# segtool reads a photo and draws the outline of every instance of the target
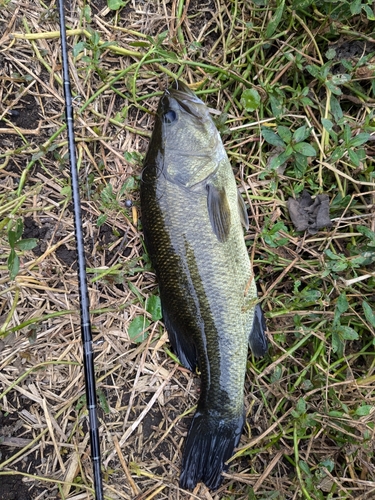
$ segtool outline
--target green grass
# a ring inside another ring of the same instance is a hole
[[[83,214],[87,229],[88,276],[92,286],[95,334],[105,340],[105,331],[130,331],[130,338],[146,339],[134,346],[128,362],[113,339],[99,355],[98,368],[113,415],[103,417],[104,460],[112,451],[111,432],[121,437],[124,418],[131,421],[149,402],[131,386],[147,375],[153,362],[171,371],[174,366],[163,332],[150,264],[144,250],[138,212],[138,197],[142,158],[146,150],[158,98],[170,80],[182,77],[208,105],[222,112],[217,122],[249,210],[251,226],[246,238],[253,261],[269,329],[270,347],[267,357],[257,361],[250,359],[246,389],[248,422],[227,481],[214,499],[366,499],[375,496],[375,471],[373,463],[375,357],[374,268],[375,257],[374,164],[375,44],[372,1],[256,1],[205,2],[180,0],[172,4],[139,3],[137,13],[130,2],[110,3],[111,12],[80,2],[68,20],[79,166],[82,184]],[[55,11],[35,0],[36,19],[23,4],[1,2],[5,39],[1,53],[6,65],[2,97],[4,111],[25,106],[27,96],[36,95],[42,129],[38,135],[27,132],[38,125],[20,126],[7,114],[0,126],[0,173],[2,177],[0,220],[2,336],[16,342],[15,356],[22,356],[29,382],[35,375],[32,366],[44,363],[39,343],[45,329],[56,327],[70,315],[73,326],[78,327],[74,269],[54,256],[61,244],[73,245],[66,139],[62,115],[62,86],[56,59],[59,49]],[[123,451],[143,498],[174,498],[179,464],[171,451],[166,461],[150,452],[147,458],[131,450]],[[289,197],[297,198],[305,188],[313,195],[328,194],[333,225],[314,234],[296,232],[286,209]],[[42,223],[48,216],[55,221],[58,238],[49,235],[49,246],[39,258],[30,251],[33,242],[22,236],[26,216]],[[189,392],[180,397],[191,376],[182,372],[174,388],[180,414],[196,402]],[[0,359],[14,398],[18,395],[12,384],[23,387],[24,379],[11,367],[16,358],[4,354]],[[106,483],[119,491],[124,472],[117,461],[104,466]],[[180,438],[169,415],[160,402],[163,413],[160,435],[151,440],[150,448],[166,432],[166,440]],[[80,354],[71,357],[61,337],[55,342],[56,361],[76,362]],[[114,402],[123,386],[137,403],[134,413],[122,401]],[[62,291],[71,297],[42,305],[53,289],[56,298],[61,291],[53,273],[62,279]],[[17,404],[5,401],[4,386],[0,403],[3,414],[17,411]],[[60,406],[51,410],[59,425],[64,425]],[[90,485],[82,465],[78,483]],[[127,484],[123,498],[134,498],[134,489]],[[141,376],[133,360],[149,366]],[[46,478],[58,473],[53,468],[41,472]],[[109,227],[108,240],[101,239],[101,229]],[[73,429],[82,429],[79,413]],[[204,487],[194,498],[207,498]],[[4,471],[13,464],[7,454]],[[137,449],[139,436],[129,444]],[[20,9],[17,22],[13,17],[16,7]],[[111,371],[111,383],[102,375]]]

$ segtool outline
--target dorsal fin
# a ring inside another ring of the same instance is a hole
[[[240,192],[238,190],[237,192],[237,197],[239,214],[241,222],[246,231],[248,230],[249,226],[249,224],[247,210],[245,203]]]
[[[254,313],[253,324],[252,329],[249,336],[249,342],[250,348],[252,352],[255,357],[260,357],[264,356],[267,351],[268,346],[265,332],[266,330],[266,325],[265,318],[263,312],[259,303],[255,307]]]

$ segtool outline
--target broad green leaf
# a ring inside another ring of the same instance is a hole
[[[279,364],[277,365],[276,365],[270,377],[271,379],[271,383],[275,383],[281,380],[283,372],[283,367]]]
[[[300,10],[306,10],[307,8],[308,7],[314,3],[315,3],[315,0],[294,0],[292,6],[293,9],[297,11]]]
[[[108,402],[105,394],[101,388],[99,386],[97,389],[97,394],[99,402],[99,403],[105,414],[109,414],[110,412],[110,410]]]
[[[265,36],[266,39],[270,38],[275,32],[282,18],[282,16],[284,9],[285,4],[285,0],[280,0],[282,1],[278,1],[278,5],[273,15],[267,25]]]
[[[293,140],[297,143],[301,142],[308,138],[310,134],[310,130],[305,126],[300,126],[293,134]]]
[[[360,147],[362,148],[356,148],[356,153],[358,156],[360,160],[360,161],[364,161],[366,158],[367,154],[365,148]],[[371,177],[369,178],[373,178],[374,177],[374,173],[370,174]]]
[[[345,152],[345,148],[342,146],[338,146],[332,153],[330,159],[331,162],[333,163],[337,161],[343,156]]]
[[[330,80],[326,80],[325,83],[326,86],[333,94],[338,95],[342,95],[342,93],[341,89]]]
[[[256,89],[246,89],[242,94],[240,101],[241,104],[247,112],[251,112],[259,108],[261,101],[260,95]]]
[[[366,264],[368,261],[368,257],[362,256],[358,256],[356,257],[351,259],[350,262],[352,268],[356,268]]]
[[[294,152],[293,147],[290,143],[286,148],[284,153],[286,156],[287,157],[291,156],[293,153]]]
[[[287,231],[287,228],[283,222],[284,221],[279,221],[272,227],[271,231],[272,233],[276,233],[277,231],[282,230]]]
[[[103,214],[102,214],[98,217],[97,222],[97,226],[99,227],[105,223],[107,219],[107,215]]]
[[[296,177],[298,178],[302,178],[305,173],[307,169],[308,165],[307,157],[297,152],[295,152],[295,159],[294,172]]]
[[[338,357],[341,358],[343,354],[343,343],[338,334],[336,330],[333,330],[332,333],[332,349],[334,353],[337,353]],[[340,415],[338,416],[341,416],[341,412]]]
[[[301,99],[301,103],[306,106],[313,106],[314,104],[314,102],[308,97],[302,97]]]
[[[15,247],[21,250],[30,250],[34,248],[37,246],[38,240],[35,238],[26,238],[28,239],[24,239],[17,241]]]
[[[296,410],[300,415],[304,413],[306,413],[307,407],[306,402],[303,398],[299,398],[296,405]]]
[[[300,468],[306,475],[311,476],[311,472],[306,462],[302,460],[299,460],[299,466]]]
[[[321,79],[321,70],[317,65],[311,64],[313,65],[307,65],[306,68],[309,73],[315,78],[317,78]]]
[[[77,57],[84,49],[86,46],[86,42],[81,41],[74,45],[73,47],[72,54],[73,52],[73,57]]]
[[[21,219],[17,219],[16,224],[15,231],[16,235],[16,239],[19,240],[21,237],[24,229],[23,220]]]
[[[369,304],[365,301],[363,301],[362,304],[366,320],[368,321],[373,328],[375,328],[375,315],[373,310]]]
[[[172,64],[177,62],[178,58],[178,57],[175,52],[165,50],[158,47],[156,51],[157,54],[165,59],[165,62],[172,63]]]
[[[308,379],[305,379],[301,384],[301,389],[305,391],[308,391],[313,389],[314,388],[314,384]]]
[[[369,5],[365,4],[366,5],[362,5],[362,9],[365,11],[367,19],[371,21],[373,21],[375,20],[375,16],[373,11],[371,7]]]
[[[91,23],[92,21],[91,17],[92,13],[91,8],[89,5],[85,5],[85,6],[82,11],[83,13],[83,15],[87,23]]]
[[[7,261],[7,265],[10,276],[11,281],[15,278],[19,271],[20,265],[20,261],[18,256],[13,248],[12,248],[10,252],[10,254]]]
[[[67,197],[67,198],[71,198],[72,194],[71,186],[67,185],[61,189],[60,194]]]
[[[142,163],[143,157],[139,152],[135,151],[131,152],[125,152],[124,155],[125,160],[130,163],[134,165]],[[132,177],[130,177],[125,183],[129,181],[129,179],[135,179]]]
[[[326,51],[325,55],[328,60],[331,60],[335,58],[336,54],[336,50],[332,48],[331,48]]]
[[[272,113],[275,117],[279,117],[280,115],[284,113],[284,102],[282,96],[278,95],[274,95],[272,93],[269,97],[269,99],[271,106]]]
[[[344,141],[348,146],[351,140],[351,127],[350,129],[349,125],[345,125],[344,128],[343,135]]]
[[[335,462],[333,460],[329,459],[326,459],[319,463],[319,467],[323,467],[327,468],[329,472],[332,472],[335,466]]]
[[[351,14],[354,16],[360,14],[362,6],[362,0],[353,0],[349,3]]]
[[[322,124],[325,129],[329,132],[332,130],[333,126],[334,125],[332,121],[328,119],[322,118],[321,121]]]
[[[341,418],[345,416],[345,413],[341,411],[336,410],[332,410],[328,412],[328,414],[329,416]]]
[[[303,302],[313,302],[317,303],[317,302],[321,297],[322,293],[318,290],[313,290],[306,288],[300,292],[300,297]]]
[[[343,119],[343,112],[341,108],[340,104],[337,98],[333,95],[331,97],[330,103],[331,107],[331,111],[336,122],[338,122],[342,117]]]
[[[275,170],[277,169],[286,162],[291,155],[286,153],[287,152],[284,152],[279,155],[273,158],[272,159],[269,166],[270,170]]]
[[[169,32],[170,31],[166,30],[160,33],[159,33],[155,39],[155,43],[156,45],[160,45],[165,41],[169,34]]]
[[[355,410],[355,415],[360,416],[368,416],[370,413],[373,407],[374,406],[368,405],[363,405],[359,407],[358,407],[356,411]]]
[[[304,156],[316,156],[316,152],[313,146],[308,143],[304,142],[298,142],[300,143],[296,143],[293,147],[293,149]]]
[[[292,138],[292,134],[289,128],[284,126],[278,126],[277,129],[278,134],[285,143],[288,144],[291,142]]]
[[[331,80],[334,85],[342,85],[346,83],[351,80],[351,76],[348,74],[347,74],[343,73],[345,74],[332,75]]]
[[[275,248],[286,245],[289,241],[288,238],[277,237],[279,236],[277,235],[271,237],[265,234],[264,239],[268,246]]]
[[[337,300],[336,306],[334,314],[333,324],[336,329],[340,326],[340,319],[342,314],[346,312],[349,306],[349,304],[346,297],[346,293],[344,292],[342,293],[341,293]],[[338,262],[332,267],[333,270],[336,266],[337,267]]]
[[[17,236],[15,231],[11,230],[9,230],[8,233],[8,241],[11,248],[14,248],[16,244],[17,240]]]
[[[142,316],[138,316],[132,320],[129,326],[128,331],[129,336],[132,341],[136,343],[140,343],[147,339],[148,335],[147,329],[150,325],[150,321],[146,317]]]
[[[372,241],[375,242],[375,233],[366,226],[358,225],[356,228],[358,232],[359,232],[368,238]]]
[[[342,293],[341,293],[337,300],[337,302],[336,307],[340,314],[341,314],[347,311],[349,307],[349,304],[347,300],[346,293],[344,292]]]
[[[326,249],[324,253],[332,260],[341,260],[341,256],[336,254],[331,250],[330,249]]]
[[[127,116],[124,116],[121,112],[117,112],[114,117],[114,120],[119,123],[123,123],[125,121],[126,117]]]
[[[347,269],[348,265],[348,263],[343,260],[341,261],[339,261],[334,264],[333,263],[332,270],[336,272],[341,272]]]
[[[360,161],[359,157],[356,152],[352,149],[348,149],[348,155],[351,161],[354,165],[354,166],[359,167],[360,163]]]
[[[334,125],[332,121],[328,119],[322,118],[321,121],[324,128],[328,131],[329,135],[333,138],[336,143],[338,139],[338,137],[337,133],[333,130],[333,127]]]
[[[337,329],[339,334],[343,340],[356,340],[359,338],[358,334],[355,330],[348,326],[342,325],[340,325]]]
[[[286,145],[282,140],[276,133],[269,129],[263,126],[262,131],[262,135],[266,142],[274,146],[276,146],[284,148],[286,147]]]
[[[75,409],[77,412],[83,408],[86,404],[86,396],[85,394],[78,398],[78,399],[75,406]]]
[[[362,145],[367,142],[370,138],[370,134],[366,133],[360,133],[357,135],[349,141],[351,147],[357,147]]]
[[[122,196],[125,192],[129,192],[133,191],[138,188],[137,187],[136,179],[132,176],[128,178],[123,185],[120,191],[120,196]]]
[[[157,321],[161,319],[162,317],[162,311],[161,306],[160,297],[156,295],[149,296],[146,302],[146,311],[151,314],[152,319],[153,321]]]
[[[109,204],[115,199],[115,195],[113,192],[113,187],[111,183],[108,183],[106,187],[102,190],[101,195],[100,195],[103,202],[103,203],[108,204]]]
[[[294,281],[293,290],[293,294],[296,295],[299,293],[299,287],[301,286],[301,282],[300,280],[296,280]]]
[[[90,43],[95,46],[96,46],[99,44],[100,38],[99,32],[90,27],[87,27],[87,31],[90,33],[91,37]]]

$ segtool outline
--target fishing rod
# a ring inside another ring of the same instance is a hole
[[[75,236],[77,252],[81,328],[81,335],[83,347],[83,358],[85,381],[86,400],[89,417],[90,438],[95,496],[95,500],[104,500],[101,470],[101,463],[96,391],[95,376],[93,358],[92,339],[86,271],[80,200],[78,173],[76,159],[72,99],[70,85],[64,6],[64,0],[59,0],[60,31],[63,69],[63,84],[65,99],[65,113],[67,128],[68,144],[72,191],[74,218]]]

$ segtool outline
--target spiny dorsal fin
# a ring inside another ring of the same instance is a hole
[[[241,222],[246,231],[248,230],[249,226],[249,224],[247,210],[246,206],[240,192],[238,190],[237,192],[237,197],[239,214]]]
[[[209,218],[214,232],[220,242],[225,242],[228,237],[230,229],[230,209],[227,197],[224,189],[220,190],[216,188],[213,184],[207,184],[206,188],[207,190],[207,203]]]

